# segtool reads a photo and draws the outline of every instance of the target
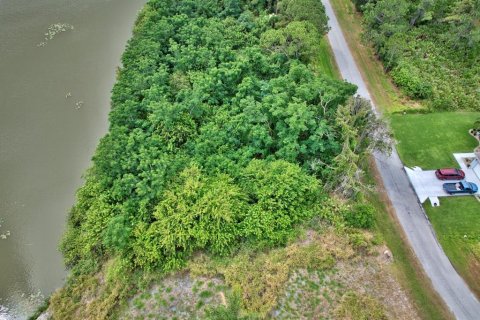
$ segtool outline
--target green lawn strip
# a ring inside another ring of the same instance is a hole
[[[391,115],[391,125],[395,137],[398,142],[397,149],[402,160],[406,166],[418,166],[424,169],[434,169],[442,167],[459,167],[453,156],[453,153],[472,152],[477,143],[468,133],[476,119],[480,117],[480,112],[462,112],[446,113],[414,114],[408,114],[404,115],[398,114]]]
[[[366,195],[370,203],[376,208],[375,225],[375,230],[382,238],[392,253],[394,258],[393,270],[397,278],[414,302],[421,319],[453,319],[452,315],[449,311],[441,298],[433,288],[431,283],[417,259],[406,241],[402,230],[392,212],[388,210],[385,204],[389,202],[386,195],[382,196],[378,193],[372,192]],[[373,183],[376,179],[377,184],[382,184],[378,176],[375,180],[372,175],[375,170],[371,167],[368,173],[369,182]]]
[[[425,206],[426,211],[435,230],[438,238],[444,250],[457,271],[461,274],[475,293],[480,297],[480,261],[474,255],[473,251],[474,247],[479,245],[480,237],[480,203],[472,196],[456,197],[442,198],[439,207],[434,208],[427,204]]]
[[[333,53],[325,35],[319,42],[319,53],[317,58],[313,60],[312,64],[315,71],[321,74],[325,74],[333,78],[337,79],[341,79],[341,76],[339,72],[338,68],[334,59]]]
[[[362,36],[361,15],[356,12],[351,0],[330,0],[344,35],[362,75],[377,106],[384,112],[392,112],[414,107],[419,108],[418,104],[411,101],[401,98],[401,94],[385,73],[381,62],[375,58],[374,50],[362,40]]]

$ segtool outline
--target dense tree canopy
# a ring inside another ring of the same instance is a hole
[[[71,213],[62,248],[67,264],[77,272],[94,271],[100,262],[112,255],[120,256],[141,268],[157,268],[171,270],[180,267],[195,250],[204,250],[223,255],[231,252],[241,241],[262,247],[285,243],[298,223],[315,214],[317,208],[321,207],[324,192],[321,179],[328,179],[336,158],[343,151],[346,137],[338,121],[338,110],[356,90],[353,85],[314,73],[308,65],[317,40],[326,29],[326,20],[320,1],[309,2],[308,12],[302,12],[295,2],[284,1],[285,6],[275,15],[276,6],[271,1],[207,0],[150,0],[138,17],[134,33],[122,58],[123,67],[119,70],[117,82],[113,90],[109,132],[101,141],[93,159],[94,165],[87,173],[85,185],[79,190],[77,202]]]
[[[372,41],[377,53],[384,63],[386,69],[390,71],[393,79],[404,91],[408,96],[425,100],[428,106],[434,109],[447,110],[463,109],[480,110],[480,0],[442,0],[438,1],[426,0],[381,0],[377,1],[353,0],[359,9],[363,11],[367,37]]]

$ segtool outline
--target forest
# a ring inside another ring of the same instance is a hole
[[[367,103],[349,99],[356,89],[353,85],[314,73],[309,68],[309,60],[316,47],[315,41],[327,30],[324,10],[321,4],[308,0],[305,7],[296,1],[283,1],[278,6],[279,14],[269,15],[269,2],[246,1],[150,1],[139,16],[132,38],[123,56],[117,82],[113,90],[109,132],[101,141],[93,158],[94,166],[87,172],[85,185],[78,191],[77,202],[70,214],[62,248],[66,263],[76,273],[93,272],[108,256],[120,256],[137,268],[169,270],[179,269],[196,249],[222,255],[229,254],[242,242],[261,247],[285,244],[298,223],[315,214],[327,192],[326,186],[352,194],[355,188],[355,165],[363,153],[374,144],[368,131],[376,121]],[[340,173],[353,166],[352,178]]]
[[[422,100],[429,109],[438,111],[471,110],[480,110],[480,0],[474,0],[399,0],[352,0],[358,10],[363,13],[363,22],[365,26],[365,37],[373,44],[375,51],[394,81],[408,97]]]
[[[67,230],[60,246],[70,274],[66,287],[51,299],[59,318],[68,317],[83,299],[90,277],[115,261],[107,275],[107,279],[115,278],[111,303],[118,302],[120,293],[128,295],[127,275],[146,272],[165,273],[182,269],[197,252],[227,258],[245,246],[259,250],[284,246],[298,234],[298,226],[314,219],[353,228],[368,228],[372,226],[374,208],[357,196],[364,187],[362,180],[362,163],[374,149],[387,150],[389,136],[382,121],[377,119],[369,102],[353,96],[356,90],[354,85],[317,72],[311,64],[319,49],[319,41],[328,29],[326,16],[321,1],[203,0],[150,0],[139,14],[132,37],[125,50],[112,93],[109,132],[101,140],[93,158],[93,165],[85,175],[85,185],[78,190],[76,203],[69,214]],[[344,199],[338,203],[330,197],[333,193]],[[356,241],[363,243],[359,235]]]

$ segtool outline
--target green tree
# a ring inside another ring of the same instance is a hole
[[[377,52],[380,52],[387,39],[398,33],[404,33],[410,28],[408,20],[408,16],[410,8],[409,4],[405,1],[387,0],[379,0],[381,1],[369,2],[364,7],[364,20],[367,26],[367,35],[373,42]]]
[[[108,248],[110,248],[118,252],[122,252],[126,250],[129,244],[131,233],[131,228],[130,223],[127,218],[123,215],[119,215],[111,219],[108,223],[103,236],[103,244]]]
[[[260,41],[262,47],[270,52],[282,54],[286,55],[289,58],[299,59],[305,62],[308,62],[317,57],[319,48],[318,47],[318,43],[320,36],[310,22],[304,21],[295,21],[290,23],[284,28],[269,30],[262,34]]]
[[[244,206],[244,196],[239,188],[234,184],[232,179],[226,175],[219,175],[209,178],[204,175],[198,167],[194,165],[187,168],[181,172],[178,182],[165,192],[163,199],[155,208],[154,219],[153,223],[137,231],[137,236],[140,232],[146,232],[138,238],[139,245],[134,248],[137,255],[137,263],[144,266],[152,264],[161,266],[168,270],[176,267],[195,250],[206,249],[218,254],[225,254],[230,252],[239,235],[238,225]],[[141,246],[146,241],[146,247]]]
[[[343,142],[342,150],[335,158],[328,174],[328,180],[326,186],[329,190],[334,191],[346,197],[352,197],[367,187],[362,181],[362,174],[361,163],[370,155],[375,151],[390,153],[392,140],[389,131],[385,122],[376,115],[371,106],[370,102],[358,96],[349,100],[349,102],[337,109],[336,119]]]
[[[476,56],[480,51],[480,0],[460,0],[455,2],[452,12],[444,19],[447,21],[453,26],[451,30],[452,37],[451,42],[455,48],[463,49],[465,53],[472,56]]]
[[[322,5],[320,1],[312,0],[281,0],[278,4],[279,13],[286,16],[289,21],[303,21],[311,23],[309,26],[314,26],[320,35],[326,34],[328,30],[328,18],[326,15],[324,6]]]
[[[271,162],[258,160],[253,160],[242,173],[241,180],[242,187],[246,192],[250,204],[247,209],[242,225],[243,232],[246,237],[253,240],[261,245],[284,244],[293,231],[293,226],[304,219],[312,216],[315,211],[315,206],[319,204],[320,194],[321,189],[317,181],[314,177],[307,174],[298,166],[281,160]]]
[[[273,17],[266,12],[276,5],[276,1],[240,1],[150,0],[140,14],[133,35],[127,46],[112,94],[109,132],[102,140],[94,156],[92,169],[88,171],[86,185],[79,191],[77,203],[72,210],[62,247],[67,265],[82,273],[94,271],[105,260],[117,256],[123,261],[133,261],[138,268],[169,270],[180,268],[195,250],[205,250],[221,255],[228,254],[243,241],[261,242],[261,246],[284,243],[296,225],[314,214],[313,208],[321,203],[320,183],[310,172],[309,163],[317,158],[330,165],[341,149],[340,131],[335,116],[338,108],[355,90],[354,86],[312,72],[307,64],[316,54],[321,27],[313,25],[311,20],[323,12],[320,2],[316,2],[312,12],[302,11],[295,2],[288,4],[284,12]],[[276,20],[282,27],[274,30]]]

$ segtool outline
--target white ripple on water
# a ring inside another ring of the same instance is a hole
[[[6,307],[0,304],[0,320],[10,320],[14,318],[11,318],[8,314],[9,309]]]
[[[44,40],[37,44],[37,47],[43,47],[47,45],[48,41],[52,40],[53,39],[60,33],[72,30],[74,30],[74,26],[67,23],[54,23],[56,24],[51,24],[48,28],[46,33],[44,35]]]
[[[5,232],[1,232],[2,225],[3,221],[4,220],[0,219],[0,240],[6,240],[11,234],[10,230],[6,230]],[[0,316],[1,314],[1,308],[0,310]],[[2,320],[1,317],[0,320]]]
[[[45,296],[39,290],[35,293],[30,293],[32,294],[24,293],[20,294],[19,292],[14,293],[11,297],[4,299],[0,298],[0,320],[16,320],[25,318],[25,314],[32,314],[45,300]],[[11,305],[20,306],[20,308],[10,308]],[[20,314],[18,310],[22,310]]]

